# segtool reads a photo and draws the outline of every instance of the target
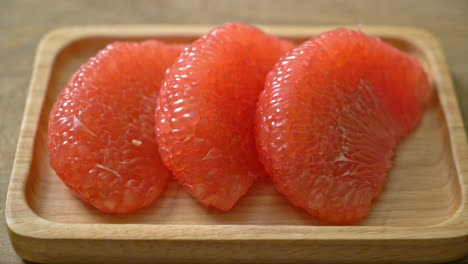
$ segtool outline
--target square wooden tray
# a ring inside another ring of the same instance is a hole
[[[416,29],[376,26],[365,26],[363,31],[380,37],[402,50],[419,58],[429,72],[436,94],[425,112],[421,125],[399,145],[395,163],[390,175],[390,180],[382,195],[374,204],[368,217],[356,226],[326,226],[291,205],[267,182],[257,183],[231,212],[225,213],[205,209],[173,182],[160,200],[152,207],[127,216],[109,216],[87,206],[78,199],[62,184],[49,165],[47,147],[47,125],[49,112],[59,92],[66,84],[74,71],[91,56],[110,42],[117,40],[137,40],[154,38],[169,42],[190,42],[209,30],[211,26],[149,26],[107,26],[62,28],[47,34],[39,45],[6,203],[6,219],[12,243],[17,253],[26,260],[51,263],[133,263],[168,262],[295,262],[318,261],[322,262],[353,261],[409,261],[436,262],[456,259],[468,254],[468,146],[460,113],[445,58],[437,41],[429,33]],[[299,43],[321,32],[336,27],[291,27],[259,26],[267,31]]]

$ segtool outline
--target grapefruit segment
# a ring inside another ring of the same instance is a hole
[[[331,223],[349,223],[358,221],[366,216],[373,200],[379,195],[387,181],[387,174],[392,165],[394,151],[399,140],[416,126],[420,120],[424,103],[428,100],[431,90],[427,77],[417,61],[380,40],[352,30],[339,29],[324,33],[300,45],[277,63],[267,78],[264,89],[259,98],[256,117],[256,137],[259,156],[278,190],[295,205],[303,208],[312,215]]]
[[[187,47],[173,66],[169,68],[163,82],[156,106],[155,118],[156,122],[155,130],[161,156],[165,164],[183,186],[205,206],[210,206],[226,211],[233,207],[239,198],[244,195],[257,177],[264,174],[263,166],[258,162],[253,129],[256,104],[259,92],[263,89],[265,77],[276,61],[295,45],[267,34],[256,28],[242,24],[224,24],[203,36]]]
[[[155,102],[164,73],[167,67],[171,65],[181,51],[181,47],[168,45],[157,41],[146,41],[141,43],[127,42],[117,42],[109,45],[86,63],[82,65],[59,96],[50,113],[48,143],[51,166],[66,185],[83,200],[104,212],[113,213],[127,213],[151,205],[163,191],[168,177],[168,171],[163,165],[158,153],[154,151],[156,144],[154,134],[154,121],[153,117]]]

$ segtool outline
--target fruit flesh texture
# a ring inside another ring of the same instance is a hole
[[[257,145],[260,159],[270,175],[278,191],[285,195],[292,203],[326,222],[343,224],[359,221],[367,215],[372,201],[379,195],[387,181],[387,173],[392,165],[395,147],[400,139],[420,122],[423,105],[429,98],[431,89],[425,73],[417,61],[378,39],[367,36],[360,32],[339,29],[324,33],[304,43],[279,61],[267,78],[265,88],[259,98],[256,120]]]
[[[265,174],[263,167],[258,161],[254,137],[253,125],[258,94],[263,88],[265,76],[279,58],[287,51],[292,49],[295,45],[267,34],[256,28],[242,24],[226,24],[213,30],[186,48],[177,61],[168,71],[162,85],[160,95],[157,101],[155,117],[156,123],[155,129],[160,153],[165,164],[183,186],[205,206],[210,206],[226,211],[233,207],[239,198],[244,195],[257,177]]]
[[[182,49],[179,45],[167,45],[157,41],[150,40],[142,42],[117,42],[109,45],[86,63],[75,73],[66,87],[61,93],[50,114],[49,125],[49,139],[48,144],[51,166],[66,185],[83,200],[107,213],[127,213],[151,205],[163,191],[169,172],[164,166],[157,152],[154,134],[154,121],[153,117],[155,104],[162,78],[167,67],[173,63]]]

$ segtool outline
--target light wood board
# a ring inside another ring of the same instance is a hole
[[[436,94],[426,110],[421,125],[400,144],[387,187],[372,208],[368,218],[354,226],[326,226],[290,204],[276,192],[268,181],[257,183],[231,212],[225,213],[205,209],[173,182],[160,200],[152,207],[127,216],[112,216],[106,215],[82,203],[62,184],[48,164],[47,143],[47,130],[48,114],[58,94],[78,67],[108,43],[117,40],[132,40],[155,38],[170,42],[189,42],[209,30],[210,26],[102,26],[98,27],[64,28],[53,32],[45,37],[38,50],[33,76],[7,199],[6,217],[11,239],[17,253],[27,260],[55,263],[86,263],[108,261],[125,263],[131,260],[139,262],[158,261],[259,262],[323,261],[328,262],[350,260],[384,261],[394,260],[431,262],[455,259],[468,253],[468,213],[467,209],[468,163],[468,145],[445,59],[436,40],[426,32],[414,29],[386,27],[365,27],[363,31],[380,37],[406,52],[419,58],[429,72]],[[282,27],[260,26],[267,31],[298,42],[332,27]]]

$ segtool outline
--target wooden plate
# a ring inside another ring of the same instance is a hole
[[[7,197],[6,218],[12,243],[18,254],[26,260],[51,263],[96,263],[101,262],[132,263],[201,261],[208,262],[293,262],[316,261],[332,262],[341,261],[423,261],[430,262],[450,260],[463,257],[468,251],[468,146],[454,91],[445,59],[438,42],[428,33],[417,29],[366,26],[363,31],[380,37],[402,50],[419,58],[427,69],[437,93],[426,110],[421,125],[398,146],[395,164],[390,174],[390,180],[382,195],[374,204],[368,217],[356,226],[326,226],[291,205],[267,182],[257,183],[231,212],[225,213],[205,209],[173,182],[160,200],[152,207],[131,215],[121,216],[106,215],[82,203],[62,184],[49,165],[47,147],[47,125],[49,112],[59,92],[66,84],[74,71],[91,56],[112,41],[154,38],[169,42],[190,42],[209,30],[211,26],[101,26],[64,28],[49,33],[42,41],[38,50],[14,166]],[[271,33],[299,42],[333,27],[282,27],[260,26]]]

